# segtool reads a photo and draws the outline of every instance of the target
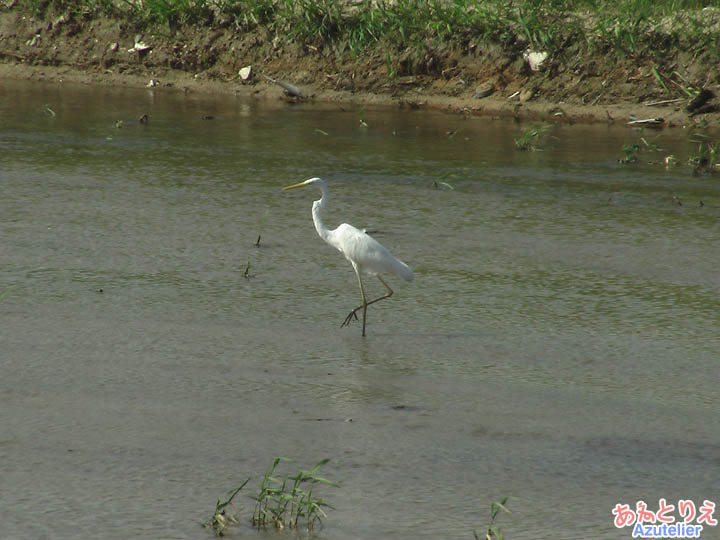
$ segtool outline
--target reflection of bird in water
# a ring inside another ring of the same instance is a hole
[[[344,222],[332,231],[323,224],[320,214],[325,208],[329,201],[329,191],[324,181],[319,178],[312,178],[303,182],[285,187],[284,190],[299,188],[312,185],[319,187],[323,193],[321,199],[313,202],[312,215],[315,227],[320,237],[332,246],[338,249],[351,263],[358,278],[362,301],[362,305],[351,311],[342,323],[341,327],[348,325],[354,317],[357,321],[357,312],[362,309],[363,317],[362,335],[365,336],[367,306],[393,295],[393,291],[382,278],[380,274],[394,274],[408,281],[413,280],[414,276],[412,271],[407,265],[390,254],[388,250],[373,238],[364,232]],[[363,286],[362,274],[373,275],[377,277],[387,290],[387,294],[367,302]]]

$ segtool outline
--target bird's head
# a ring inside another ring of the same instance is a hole
[[[314,177],[299,183],[283,187],[283,190],[287,190],[299,188],[314,184],[321,183],[322,185],[322,181],[319,177]]]

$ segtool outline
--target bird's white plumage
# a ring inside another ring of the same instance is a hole
[[[368,234],[345,222],[332,231],[323,224],[321,213],[328,205],[330,196],[327,186],[320,178],[312,178],[294,186],[315,185],[321,189],[322,197],[313,203],[312,212],[313,219],[318,235],[331,245],[341,251],[359,272],[370,275],[395,274],[409,281],[414,277],[411,269],[404,263],[396,258],[383,246]]]
[[[339,250],[349,261],[355,265],[361,273],[369,275],[381,275],[394,274],[408,281],[413,280],[414,276],[412,270],[404,263],[396,258],[381,244],[371,236],[349,224],[343,223],[334,230],[330,231],[330,238],[328,242]]]
[[[332,230],[327,228],[322,221],[321,212],[328,204],[330,196],[329,191],[324,181],[319,178],[312,178],[303,182],[283,188],[292,189],[312,185],[319,187],[322,193],[321,199],[314,201],[312,208],[313,221],[318,235],[329,244],[339,250],[352,265],[357,275],[363,304],[350,313],[343,324],[347,324],[359,309],[363,308],[363,337],[365,333],[365,324],[367,305],[391,296],[393,292],[380,275],[394,274],[408,281],[413,280],[414,276],[412,270],[404,263],[395,257],[383,246],[376,240],[366,233],[349,224],[344,223]],[[389,293],[370,302],[366,301],[361,275],[364,274],[377,276],[387,289]]]

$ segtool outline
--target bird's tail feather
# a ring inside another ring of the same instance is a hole
[[[396,263],[396,268],[397,274],[407,281],[412,281],[414,278],[414,274],[410,267],[401,261],[396,259],[397,265]]]

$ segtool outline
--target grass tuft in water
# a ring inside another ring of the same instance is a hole
[[[490,506],[490,521],[486,533],[484,537],[479,536],[477,532],[473,531],[474,536],[476,540],[504,540],[504,535],[502,531],[496,523],[498,516],[501,511],[508,513],[512,512],[505,506],[509,497],[504,497],[500,502],[492,502]]]
[[[705,133],[697,130],[691,130],[688,137],[690,142],[697,144],[697,150],[688,157],[688,163],[691,168],[693,175],[710,174],[720,174],[720,140],[716,140],[712,138]]]
[[[686,162],[694,176],[720,174],[720,141],[708,135],[703,126],[695,125],[688,129],[687,137],[689,142],[695,145],[696,150],[687,157]],[[623,158],[618,161],[623,164],[629,164],[638,162],[640,153],[652,152],[657,153],[663,150],[659,143],[660,134],[653,137],[645,136],[641,129],[636,143],[625,143],[622,147]],[[674,155],[667,155],[661,160],[648,160],[649,165],[661,165],[668,169],[677,165],[682,162]]]
[[[201,523],[206,528],[212,529],[216,536],[221,537],[225,536],[228,528],[238,524],[237,514],[240,512],[232,503],[233,498],[241,491],[250,480],[248,477],[240,486],[229,492],[229,496],[225,501],[218,499],[214,513],[210,521]]]
[[[322,524],[322,519],[327,517],[323,508],[332,508],[326,501],[313,492],[314,487],[321,484],[337,487],[336,483],[318,475],[319,469],[331,460],[325,458],[308,470],[300,470],[295,475],[280,477],[276,476],[276,471],[280,463],[290,461],[286,458],[278,457],[273,462],[266,472],[261,482],[258,494],[254,497],[256,505],[252,520],[253,525],[259,528],[274,527],[278,529],[303,527],[310,532],[316,524]]]
[[[433,187],[438,190],[441,186],[451,190],[456,189],[446,180],[457,176],[454,174],[447,174],[438,179],[433,181]]]
[[[518,150],[525,151],[533,151],[537,150],[537,143],[541,135],[549,129],[549,126],[540,126],[542,127],[529,128],[525,129],[520,135],[514,138],[515,145]]]
[[[638,161],[637,153],[638,153],[641,147],[637,144],[631,144],[627,143],[622,145],[623,158],[618,161],[623,164],[627,164],[634,163]]]
[[[255,502],[255,508],[251,520],[252,525],[260,529],[271,527],[278,529],[304,529],[310,532],[317,525],[321,525],[323,519],[327,517],[324,508],[332,508],[326,501],[317,495],[317,485],[339,486],[338,484],[319,475],[319,469],[330,461],[328,457],[320,461],[308,470],[300,470],[294,475],[279,476],[277,472],[280,464],[292,460],[278,456],[266,471],[260,484],[257,495],[251,497]],[[230,491],[227,499],[218,499],[212,519],[202,523],[205,528],[212,529],[216,536],[224,537],[230,527],[237,525],[239,511],[232,503],[233,499],[250,482],[250,477],[238,487]]]
[[[638,137],[638,141],[635,143],[624,143],[621,149],[624,157],[619,160],[620,163],[625,165],[638,162],[638,154],[641,152],[660,152],[662,149],[659,144],[660,135],[656,135],[652,137],[645,135],[644,129],[640,129]],[[668,160],[662,161],[667,167]]]

